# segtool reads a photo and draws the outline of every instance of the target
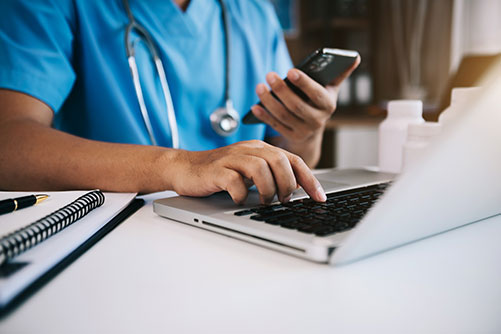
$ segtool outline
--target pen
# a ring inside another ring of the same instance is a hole
[[[0,214],[4,214],[38,204],[49,197],[49,195],[43,194],[36,195],[32,195],[20,197],[12,199],[0,200]]]

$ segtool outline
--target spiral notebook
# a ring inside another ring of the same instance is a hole
[[[95,190],[84,194],[68,204],[54,211],[32,223],[22,226],[18,218],[10,224],[3,222],[0,226],[0,275],[8,273],[9,269],[8,262],[12,260],[17,256],[37,245],[59,232],[76,221],[82,218],[96,208],[104,204],[105,198],[104,194],[100,190]],[[1,231],[11,229],[13,230],[7,233]]]
[[[65,192],[46,192],[50,197],[41,204],[0,216],[0,236],[1,248],[0,261],[5,262],[0,267],[0,315],[17,301],[21,301],[79,256],[106,233],[136,210],[142,205],[141,200],[134,200],[136,193],[103,193],[96,191],[69,191]],[[0,192],[0,200],[22,196],[28,193],[10,192]]]

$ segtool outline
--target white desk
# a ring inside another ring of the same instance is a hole
[[[148,203],[34,295],[0,323],[0,333],[23,332],[43,333],[154,332],[175,333],[184,332],[233,333],[333,333],[338,332],[455,333],[468,332],[472,333],[501,332],[501,216],[413,244],[343,267],[332,267],[312,263],[260,247],[158,217],[152,211],[152,205]]]

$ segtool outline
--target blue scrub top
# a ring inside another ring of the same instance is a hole
[[[55,113],[54,127],[85,138],[111,142],[143,144],[151,144],[140,111],[126,57],[124,38],[128,19],[121,0],[0,0],[0,87],[26,93],[46,103]],[[278,134],[264,125],[241,125],[236,133],[228,137],[221,137],[212,130],[209,117],[215,109],[224,105],[225,47],[221,9],[217,0],[191,0],[186,12],[182,12],[172,0],[129,0],[133,16],[153,37],[164,65],[173,101],[178,124],[181,148],[192,150],[211,149],[243,140],[260,139]],[[230,50],[231,54],[230,93],[237,111],[242,117],[256,101],[255,86],[264,80],[267,72],[276,71],[282,76],[292,66],[276,15],[267,0],[226,0],[230,23]],[[172,146],[166,108],[158,75],[144,43],[140,43],[135,47],[141,82],[155,137],[159,145]]]

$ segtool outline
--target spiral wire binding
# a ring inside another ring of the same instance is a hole
[[[38,220],[31,224],[8,234],[0,239],[0,265],[12,258],[36,245],[65,228],[86,215],[91,211],[104,203],[105,197],[101,191],[95,190],[80,197],[71,203]]]

